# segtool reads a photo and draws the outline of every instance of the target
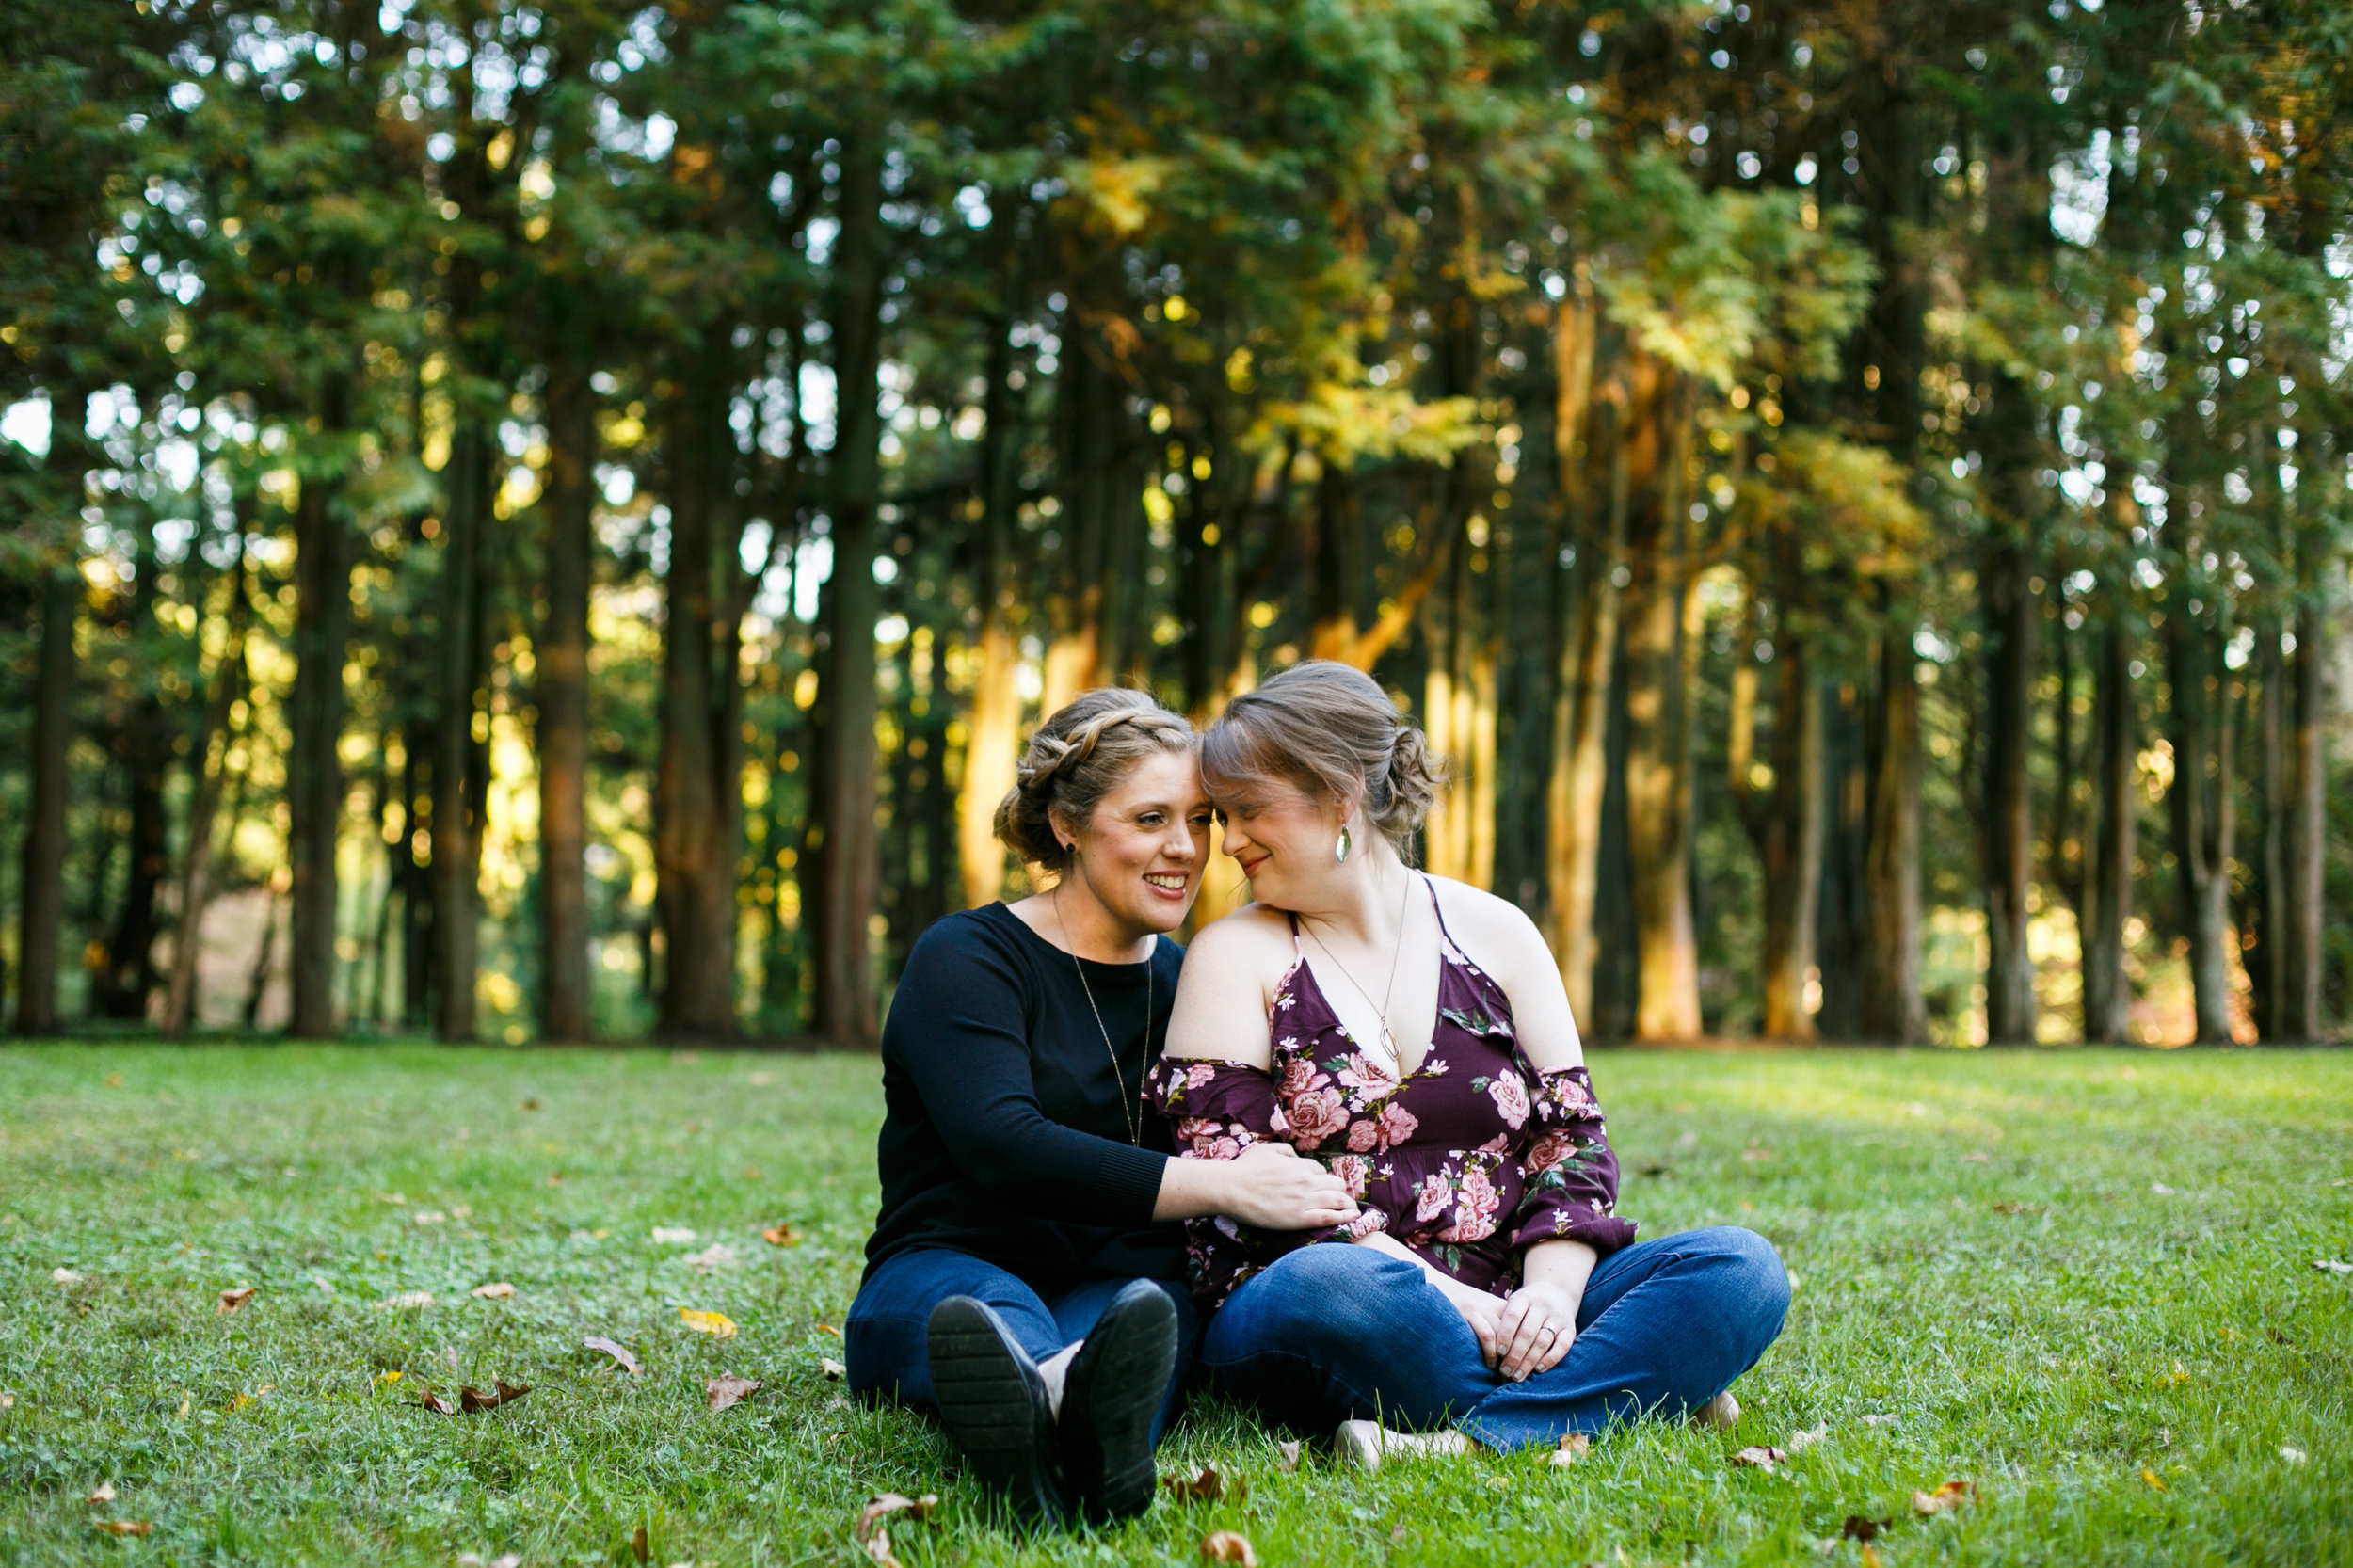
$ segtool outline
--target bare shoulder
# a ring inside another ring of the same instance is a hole
[[[1449,878],[1433,875],[1429,877],[1449,933],[1465,956],[1507,983],[1512,972],[1531,965],[1541,971],[1553,969],[1553,958],[1543,935],[1526,912],[1509,901],[1473,886]]]
[[[1289,922],[1280,912],[1254,904],[1227,914],[1197,931],[1186,951],[1188,975],[1195,965],[1213,965],[1225,973],[1264,971],[1270,963],[1277,966],[1273,974],[1288,965],[1292,947]]]

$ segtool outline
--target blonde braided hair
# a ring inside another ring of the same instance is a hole
[[[1002,799],[993,819],[997,838],[1027,861],[1059,873],[1071,859],[1056,830],[1057,814],[1064,829],[1074,833],[1084,828],[1097,805],[1137,760],[1155,753],[1192,750],[1197,740],[1188,720],[1161,706],[1147,693],[1123,688],[1099,688],[1083,693],[1038,725],[1016,767],[1016,788]]]

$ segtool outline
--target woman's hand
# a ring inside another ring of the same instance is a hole
[[[1228,1178],[1228,1196],[1222,1211],[1240,1222],[1271,1230],[1292,1231],[1314,1229],[1343,1224],[1357,1217],[1358,1209],[1344,1182],[1319,1162],[1300,1157],[1289,1144],[1272,1142],[1254,1144],[1224,1167]]]
[[[1511,1381],[1521,1381],[1557,1366],[1576,1340],[1582,1296],[1599,1255],[1587,1243],[1564,1238],[1543,1240],[1530,1245],[1523,1257],[1524,1285],[1501,1305],[1497,1369]]]
[[[1502,1344],[1501,1321],[1507,1302],[1485,1291],[1465,1286],[1433,1270],[1428,1272],[1432,1282],[1459,1312],[1479,1341],[1482,1361],[1491,1368],[1496,1367]]]
[[[1500,1303],[1497,1331],[1497,1355],[1490,1361],[1506,1380],[1518,1382],[1557,1366],[1575,1341],[1581,1292],[1559,1278],[1532,1280]]]
[[[1343,1181],[1317,1161],[1301,1158],[1289,1144],[1271,1142],[1255,1144],[1230,1160],[1172,1159],[1163,1166],[1162,1184],[1154,1213],[1159,1220],[1187,1219],[1220,1214],[1263,1229],[1288,1231],[1317,1229],[1346,1223],[1357,1217],[1358,1208]]]

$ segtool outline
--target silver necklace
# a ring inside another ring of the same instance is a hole
[[[1064,947],[1068,951],[1114,1070],[1114,1077],[1120,1095],[1124,1121],[1129,1129],[1131,1145],[1140,1147],[1142,1120],[1140,1106],[1143,1084],[1141,1074],[1135,1096],[1128,1096],[1122,1064],[1086,978],[1080,961],[1059,909],[1059,884],[1049,900]],[[1153,1008],[1153,973],[1149,955],[1145,961],[1146,985],[1146,1006],[1144,1017],[1144,1051],[1148,1059],[1150,1024]]]
[[[1415,876],[1409,870],[1405,884],[1405,898],[1401,903],[1399,931],[1393,949],[1387,983],[1383,997],[1377,1005],[1381,1034],[1380,1047],[1389,1056],[1399,1078],[1404,1077],[1401,1051],[1398,1045],[1388,1016],[1389,1002],[1393,993]],[[1369,1004],[1373,1000],[1369,991],[1304,920],[1301,924],[1318,947]]]

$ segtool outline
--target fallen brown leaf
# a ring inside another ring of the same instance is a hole
[[[1812,1430],[1801,1429],[1793,1432],[1787,1440],[1788,1452],[1794,1453],[1801,1452],[1824,1439],[1828,1435],[1829,1428],[1827,1422]]]
[[[526,1098],[520,1102],[520,1109],[527,1112],[537,1112],[540,1108],[540,1102],[536,1098]]]
[[[532,1391],[528,1385],[510,1385],[503,1380],[494,1380],[494,1393],[485,1394],[470,1385],[461,1387],[460,1407],[463,1413],[472,1414],[495,1408],[503,1404],[519,1400]]]
[[[1216,1501],[1228,1497],[1238,1501],[1247,1496],[1249,1488],[1246,1478],[1235,1477],[1230,1482],[1215,1467],[1205,1467],[1191,1477],[1174,1475],[1162,1478],[1162,1484],[1179,1502]]]
[[[902,1568],[892,1549],[885,1520],[903,1514],[915,1521],[928,1521],[939,1499],[930,1493],[916,1498],[894,1493],[876,1496],[862,1509],[853,1532],[876,1568]]]
[[[633,1555],[638,1563],[643,1564],[648,1562],[649,1545],[648,1528],[642,1524],[633,1531],[631,1541],[631,1544]]]
[[[1296,1472],[1301,1460],[1302,1447],[1299,1441],[1288,1440],[1278,1444],[1278,1453],[1277,1471],[1283,1473]]]
[[[1584,1433],[1568,1433],[1561,1437],[1556,1449],[1549,1457],[1548,1463],[1557,1467],[1563,1467],[1578,1463],[1591,1451],[1591,1437]]]
[[[1890,1528],[1891,1521],[1873,1519],[1863,1515],[1851,1514],[1847,1516],[1842,1527],[1841,1538],[1868,1543]]]
[[[0,1394],[0,1411],[8,1411],[15,1408],[16,1400],[14,1394]]]
[[[114,1501],[118,1496],[112,1481],[106,1481],[102,1483],[84,1499],[87,1504],[97,1505]]]
[[[450,1416],[457,1414],[456,1408],[427,1386],[419,1391],[418,1397],[412,1402],[418,1407],[436,1414]]]
[[[256,1294],[256,1287],[242,1286],[237,1288],[222,1289],[218,1294],[216,1316],[224,1316],[236,1312],[247,1304]]]
[[[2025,1202],[2001,1202],[1993,1205],[1994,1211],[2008,1215],[2040,1212],[2044,1206],[2039,1204]]]
[[[643,1368],[630,1351],[612,1339],[600,1336],[587,1337],[582,1342],[584,1349],[599,1352],[610,1357],[632,1377],[643,1376]]]
[[[1216,1564],[1231,1564],[1241,1568],[1258,1568],[1258,1560],[1250,1541],[1239,1531],[1220,1530],[1208,1533],[1201,1542],[1200,1554],[1205,1562]]]
[[[821,1372],[827,1381],[840,1382],[846,1380],[846,1368],[844,1364],[832,1358],[821,1358]]]
[[[801,1239],[793,1226],[789,1223],[782,1223],[762,1232],[762,1239],[770,1245],[788,1248],[797,1246]]]
[[[510,1300],[515,1294],[515,1288],[510,1282],[497,1281],[479,1286],[470,1291],[470,1295],[475,1298],[489,1300]]]
[[[1976,1500],[1976,1488],[1973,1482],[1966,1480],[1947,1480],[1932,1493],[1915,1492],[1912,1495],[1911,1504],[1914,1512],[1922,1517],[1930,1517],[1952,1511]]]
[[[917,1498],[892,1492],[874,1496],[861,1510],[854,1528],[855,1538],[861,1543],[867,1542],[873,1530],[885,1521],[903,1513],[919,1522],[928,1522],[939,1500],[936,1495],[926,1494]]]
[[[729,1373],[707,1381],[706,1389],[710,1411],[714,1413],[726,1410],[760,1390],[762,1384],[758,1380],[741,1378]]]
[[[103,1532],[113,1536],[145,1538],[152,1535],[153,1527],[150,1521],[94,1521],[94,1528]]]
[[[1402,1544],[1407,1536],[1407,1528],[1403,1522],[1400,1521],[1393,1526],[1389,1533],[1389,1539],[1393,1545]]]
[[[1768,1446],[1752,1446],[1741,1449],[1733,1456],[1733,1463],[1737,1465],[1755,1467],[1771,1474],[1776,1465],[1786,1462],[1788,1455],[1784,1449]]]

